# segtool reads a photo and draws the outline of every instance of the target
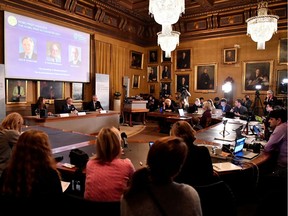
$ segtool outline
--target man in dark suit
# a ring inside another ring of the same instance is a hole
[[[226,98],[222,98],[220,101],[220,105],[222,110],[222,112],[227,113],[225,112],[230,112],[231,108],[232,107],[228,104],[227,103],[227,99]]]
[[[87,108],[89,111],[104,110],[100,102],[99,100],[98,102],[98,98],[97,95],[93,95],[92,98],[92,100],[87,104]]]
[[[62,109],[62,113],[77,113],[78,111],[74,105],[73,104],[73,99],[71,97],[67,97],[66,100],[66,104],[63,105]]]
[[[34,53],[34,42],[32,38],[28,37],[24,37],[22,40],[22,44],[23,52],[22,51],[19,55],[19,59],[20,58],[24,59],[37,60],[37,55],[38,54]]]

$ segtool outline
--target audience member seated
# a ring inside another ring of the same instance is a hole
[[[71,97],[67,97],[66,100],[66,104],[63,105],[62,109],[62,113],[77,113],[78,111],[74,105],[73,104],[73,99]]]
[[[88,161],[86,167],[86,174],[85,187],[84,198],[88,200],[95,201],[119,201],[131,178],[135,170],[135,169],[132,163],[129,158],[121,159],[120,157],[122,153],[121,142],[121,138],[120,133],[118,129],[114,127],[108,128],[106,127],[101,129],[97,137],[96,148],[97,154]]]
[[[48,135],[44,132],[31,129],[21,134],[14,148],[6,169],[3,171],[0,182],[0,190],[2,194],[2,198],[4,197],[12,202],[15,209],[20,204],[25,203],[25,208],[22,210],[34,210],[39,209],[39,205],[52,207],[51,203],[56,204],[62,196],[61,178],[57,168],[55,159],[53,157]]]
[[[198,98],[196,98],[193,105],[188,108],[188,113],[194,113],[199,109],[197,108],[202,108],[200,101],[200,99]]]
[[[12,150],[16,144],[21,132],[21,128],[23,124],[23,118],[20,114],[16,112],[11,112],[13,113],[8,114],[3,120],[0,127],[0,178],[3,171],[6,167],[12,153]]]
[[[147,158],[147,166],[137,170],[134,174],[130,186],[123,196],[121,202],[121,216],[160,215],[180,215],[202,216],[200,200],[197,192],[193,187],[182,183],[175,183],[174,178],[179,173],[187,155],[187,146],[182,139],[172,136],[168,136],[157,139],[149,150]]]
[[[221,109],[220,99],[218,96],[214,98],[214,107],[217,109]]]
[[[222,98],[220,102],[221,108],[221,109],[223,113],[230,112],[231,108],[231,106],[227,103],[227,99],[226,98]]]
[[[267,105],[268,102],[274,106],[278,104],[277,102],[277,98],[278,97],[274,96],[274,92],[272,90],[268,90],[267,93],[267,95],[264,100],[264,105]],[[266,115],[267,113],[265,110],[264,114]]]
[[[36,116],[38,114],[40,114],[40,110],[47,110],[46,104],[46,99],[44,97],[40,96],[37,101],[35,105],[35,112]],[[52,112],[48,112],[48,110],[47,113],[48,115],[52,115]]]
[[[194,127],[195,130],[199,130],[210,126],[212,120],[211,107],[211,103],[207,101],[204,101],[203,105],[203,109],[204,111],[201,117],[200,116],[199,124],[195,126]]]
[[[235,106],[230,110],[230,112],[234,112],[234,115],[240,117],[246,116],[248,113],[248,109],[244,106],[242,106],[242,100],[240,99],[236,99],[234,103]]]
[[[188,148],[188,152],[187,157],[181,170],[179,174],[175,178],[176,182],[188,184],[192,186],[210,184],[216,180],[213,173],[212,161],[207,147],[203,146],[198,146],[193,143],[196,139],[195,137],[196,131],[192,127],[187,121],[179,121],[174,123],[171,130],[171,135],[174,136],[181,137],[185,142]]]
[[[149,108],[149,112],[153,112],[153,111],[157,110],[158,107],[157,100],[151,95],[150,94],[148,98],[147,101],[148,99],[147,106],[146,106],[148,110]]]
[[[287,215],[287,110],[283,109],[278,109],[270,112],[269,117],[269,122],[273,132],[270,137],[267,143],[264,147],[264,151],[272,156],[270,161],[272,166],[271,170],[266,170],[265,174],[261,175],[259,179],[259,196],[260,200],[258,212],[257,216],[260,215],[277,215],[281,216]],[[265,208],[268,206],[273,206],[273,208]]]
[[[250,100],[250,96],[249,95],[245,95],[244,99],[243,97],[242,105],[246,107],[249,113],[250,112],[252,111],[252,101]]]
[[[163,104],[163,111],[170,112],[175,112],[175,107],[173,105],[171,100],[167,98],[167,100],[166,98]]]
[[[93,95],[92,98],[92,100],[88,103],[86,108],[90,111],[94,111],[99,110],[99,111],[104,110],[102,106],[100,101],[98,99],[97,95]]]
[[[211,107],[211,112],[214,113],[215,113],[216,107],[215,109],[214,103],[212,99],[210,99],[206,100],[210,103]]]

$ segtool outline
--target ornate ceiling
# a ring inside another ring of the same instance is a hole
[[[149,0],[20,0],[16,1],[12,0],[0,0],[0,10],[18,10],[22,13],[27,13],[45,20],[59,22],[72,27],[77,27],[86,29],[91,32],[96,31],[110,35],[115,38],[143,46],[152,46],[156,45],[156,37],[157,33],[161,28],[148,13]],[[257,15],[257,4],[259,0],[185,0],[185,13],[173,27],[176,30],[181,32],[180,41],[217,37],[222,37],[234,35],[246,34],[247,25],[245,21],[248,18]],[[287,6],[288,4],[286,0],[270,0],[268,6],[270,14],[278,15],[280,18],[278,22],[278,31],[283,30],[287,30]]]

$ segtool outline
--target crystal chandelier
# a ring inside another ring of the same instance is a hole
[[[174,24],[177,22],[182,13],[184,13],[185,7],[185,0],[150,0],[149,5],[149,14],[150,14],[155,17],[154,18],[157,23],[161,25]]]
[[[268,8],[268,2],[264,1],[258,4],[258,10],[257,12],[258,16],[255,16],[250,18],[246,20],[247,24],[247,32],[248,36],[250,34],[253,41],[257,42],[257,50],[264,50],[265,48],[265,42],[270,40],[275,32],[277,32],[277,21],[279,17],[275,15],[269,15],[267,14]]]
[[[179,43],[179,38],[180,32],[174,31],[172,31],[172,24],[175,24],[179,19],[179,15],[180,17],[183,12],[184,14],[185,6],[185,0],[150,0],[149,3],[149,14],[153,15],[155,20],[158,24],[162,25],[162,31],[157,33],[158,37],[158,44],[164,52],[165,50],[165,57],[170,59],[171,55],[171,51],[173,51]]]

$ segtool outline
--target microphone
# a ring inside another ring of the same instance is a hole
[[[127,148],[128,147],[127,134],[124,132],[122,132],[121,135],[121,137],[124,143],[124,148]]]

